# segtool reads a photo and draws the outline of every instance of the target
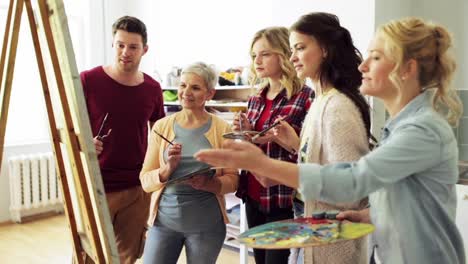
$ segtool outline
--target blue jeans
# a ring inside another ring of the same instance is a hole
[[[178,260],[183,247],[185,245],[187,261],[188,264],[215,264],[222,247],[226,234],[226,227],[224,224],[218,228],[215,226],[211,232],[200,232],[190,233],[178,232],[159,225],[152,226],[149,230],[146,241],[143,257],[143,264],[149,264],[161,263],[168,264],[176,264]]]

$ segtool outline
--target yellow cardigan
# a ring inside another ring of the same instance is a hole
[[[163,154],[168,145],[168,143],[160,138],[156,133],[152,132],[150,137],[146,154],[142,170],[140,174],[140,181],[145,192],[151,193],[150,213],[148,221],[148,225],[152,226],[157,216],[159,201],[161,195],[167,183],[160,181],[159,174],[159,168],[165,165]],[[216,195],[223,217],[225,223],[229,223],[226,212],[224,195],[236,191],[238,184],[238,174],[236,169],[218,169],[216,175],[221,183],[221,189]],[[228,123],[222,119],[210,113],[212,121],[211,126],[205,134],[206,138],[214,148],[221,148],[223,140],[222,134],[229,132],[231,129]],[[157,121],[152,129],[163,135],[163,136],[172,141],[175,137],[173,129],[175,121],[180,112],[178,112]]]

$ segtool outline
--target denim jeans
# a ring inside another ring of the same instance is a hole
[[[144,250],[143,259],[143,264],[153,264],[157,263],[172,264],[176,264],[178,260],[183,247],[185,245],[187,261],[188,264],[215,264],[222,247],[226,234],[226,226],[224,225],[217,227],[213,227],[213,231],[188,233],[178,232],[159,225],[152,226],[149,230]]]

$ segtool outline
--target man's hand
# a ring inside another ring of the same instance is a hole
[[[95,147],[96,153],[98,156],[102,153],[103,149],[103,142],[97,138],[100,138],[97,136],[93,138],[93,142]]]
[[[96,153],[98,156],[102,153],[103,149],[103,143],[106,137],[107,138],[111,133],[112,129],[109,129],[107,133],[103,136],[99,136],[99,135],[93,138],[93,142],[95,147]]]

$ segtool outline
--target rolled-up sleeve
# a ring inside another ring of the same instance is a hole
[[[426,126],[412,125],[406,125],[399,128],[385,140],[385,144],[363,157],[359,161],[351,163],[338,163],[321,166],[317,164],[299,164],[299,192],[308,200],[316,199],[334,203],[358,200],[386,185],[391,184],[431,167],[447,157],[441,157],[441,139],[437,132]]]
[[[155,133],[151,133],[148,142],[148,146],[143,165],[139,176],[142,187],[144,191],[150,193],[159,190],[164,187],[166,183],[160,181],[159,170],[161,166],[160,161],[160,149],[161,139]],[[153,128],[157,131],[159,128],[160,123],[157,121]]]
[[[313,164],[309,163],[310,164],[299,164],[299,186],[298,191],[308,200],[314,200],[318,198],[322,189],[322,178],[320,173],[322,166],[317,164]]]

